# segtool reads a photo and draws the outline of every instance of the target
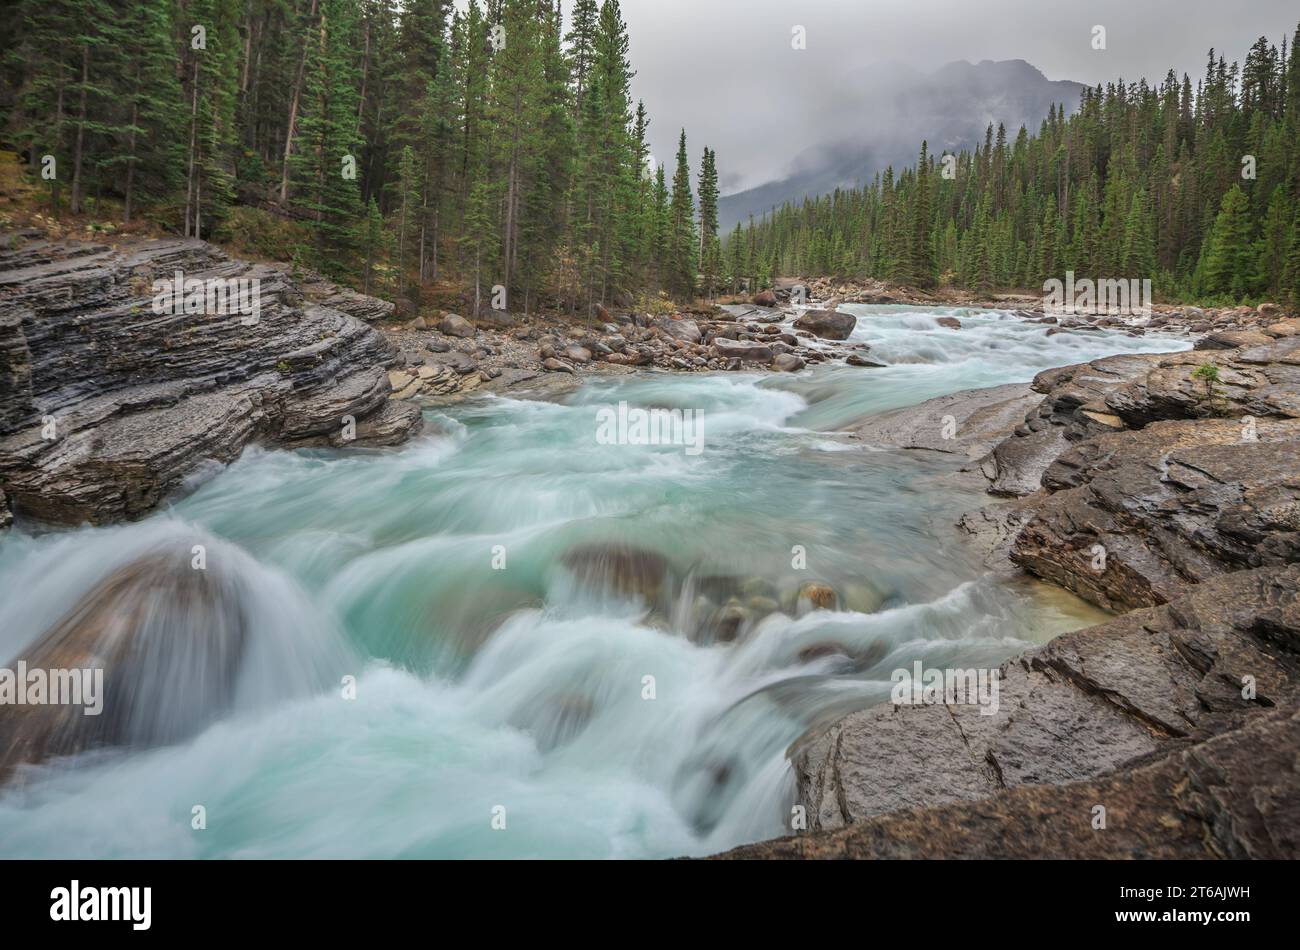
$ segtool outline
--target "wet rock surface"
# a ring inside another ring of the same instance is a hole
[[[1003,439],[1007,430],[1022,420],[1026,412],[1042,400],[1028,386],[1012,384],[975,390],[966,390],[929,400],[917,405],[872,415],[854,427],[856,438],[870,443],[910,449],[922,449],[962,455],[975,459],[985,456]]]
[[[1300,713],[1291,708],[1263,714],[1241,728],[1175,751],[1150,763],[1072,784],[1021,786],[978,801],[959,801],[931,807],[905,808],[829,832],[792,836],[737,848],[716,857],[721,859],[1042,858],[1141,859],[1294,859],[1300,851],[1295,830],[1300,821],[1300,772],[1293,750],[1300,741]],[[1107,827],[1100,830],[1092,825],[1095,806],[1106,802]]]
[[[992,495],[1007,497],[964,515],[959,526],[986,553],[991,568],[1028,571],[1122,616],[1064,636],[1002,664],[997,712],[966,704],[876,705],[809,734],[791,750],[799,803],[807,809],[808,831],[731,851],[729,857],[1300,857],[1300,760],[1277,744],[1300,741],[1300,360],[1296,335],[1274,315],[1249,311],[1263,323],[1210,331],[1193,352],[1117,356],[1039,373],[1029,390],[956,395],[866,420],[858,435],[885,444],[967,453]],[[963,439],[941,440],[943,416],[971,430]],[[1097,803],[1108,809],[1107,831],[1091,825]]]
[[[111,246],[79,242],[28,241],[0,254],[0,484],[14,512],[47,521],[105,523],[143,516],[177,488],[187,474],[206,461],[230,462],[253,441],[276,445],[397,443],[419,429],[422,420],[415,406],[390,407],[386,370],[397,356],[386,340],[363,321],[382,308],[361,295],[312,285],[334,305],[311,302],[287,269],[233,260],[212,245],[192,240],[163,240]],[[259,280],[257,314],[204,305],[209,312],[155,312],[153,280],[172,280],[178,270],[186,280]],[[359,317],[336,307],[357,307]]]
[[[251,632],[247,612],[247,593],[215,563],[207,570],[193,570],[186,547],[145,555],[111,573],[87,593],[20,657],[28,670],[81,672],[92,669],[102,670],[99,713],[87,716],[83,704],[0,704],[0,783],[8,779],[19,766],[100,748],[124,746],[143,748],[177,741],[196,733],[233,706],[237,677]],[[87,707],[92,705],[90,693],[77,692]],[[174,696],[184,696],[185,703],[172,702]]]
[[[856,325],[857,320],[853,315],[835,310],[825,309],[811,309],[802,313],[794,322],[796,329],[806,330],[822,338],[839,341],[847,339]]]
[[[1077,857],[1155,856],[1294,857],[1300,854],[1300,771],[1293,751],[1281,753],[1268,743],[1300,739],[1300,565],[1234,573],[1199,586],[1171,604],[1131,612],[1108,623],[1071,633],[1002,665],[998,709],[992,716],[971,705],[879,706],[849,715],[823,733],[808,738],[793,755],[801,803],[806,806],[810,833],[737,849],[737,857],[928,856]],[[1212,762],[1210,790],[1185,787],[1188,776]],[[1092,829],[1093,805],[1105,804],[1110,822],[1104,834]],[[956,839],[934,831],[954,822],[964,830]],[[1026,819],[1035,815],[1051,817],[1049,828]]]

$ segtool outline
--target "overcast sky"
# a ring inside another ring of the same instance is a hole
[[[840,114],[834,104],[859,67],[900,63],[927,70],[957,59],[1025,59],[1053,78],[1096,84],[1118,78],[1160,80],[1170,66],[1199,79],[1209,47],[1222,48],[1229,61],[1240,60],[1257,36],[1266,35],[1276,43],[1291,36],[1300,17],[1297,0],[888,0],[621,0],[630,36],[634,96],[644,99],[652,120],[651,144],[656,160],[672,162],[678,129],[685,125],[693,169],[705,143],[717,152],[724,193],[778,178],[799,151],[844,126],[871,121],[870,116]],[[806,28],[807,49],[791,49],[792,27]],[[1106,27],[1106,50],[1092,49],[1092,26]]]

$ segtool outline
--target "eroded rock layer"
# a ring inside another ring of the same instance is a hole
[[[204,241],[166,240],[112,247],[102,244],[34,241],[0,253],[0,489],[14,511],[47,521],[106,523],[145,515],[205,459],[228,463],[253,441],[279,445],[326,444],[395,444],[408,438],[422,424],[418,407],[392,401],[386,370],[395,360],[392,345],[360,319],[374,316],[369,297],[338,291],[329,296],[331,307],[308,301],[286,269],[233,260]],[[176,313],[154,306],[154,280],[172,280],[179,270],[185,280],[257,279],[257,317],[229,306],[223,312]],[[363,306],[357,316],[338,307]]]

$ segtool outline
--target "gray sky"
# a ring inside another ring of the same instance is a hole
[[[621,0],[630,36],[634,96],[644,99],[652,120],[651,147],[657,161],[672,162],[679,128],[685,125],[693,169],[705,144],[716,150],[724,193],[778,178],[798,152],[870,117],[849,115],[838,103],[851,99],[855,72],[876,72],[892,64],[928,71],[952,60],[1025,59],[1053,79],[1068,79],[1093,84],[1118,78],[1160,80],[1170,66],[1196,80],[1203,74],[1206,51],[1214,45],[1231,61],[1240,59],[1260,34],[1279,44],[1295,30],[1300,13],[1296,0],[841,0]],[[1092,26],[1106,26],[1106,50],[1092,49]],[[792,27],[806,28],[807,49],[791,49]]]

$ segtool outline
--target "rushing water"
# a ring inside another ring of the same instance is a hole
[[[397,451],[250,451],[141,524],[38,534],[17,530],[0,542],[0,666],[9,666],[104,576],[139,557],[205,545],[208,568],[224,577],[249,629],[229,709],[181,739],[154,748],[109,749],[26,769],[0,798],[0,856],[627,857],[699,854],[782,833],[794,787],[785,749],[807,729],[843,711],[888,698],[890,672],[920,658],[929,666],[985,666],[1098,617],[1094,611],[1047,586],[989,578],[956,547],[951,522],[980,498],[936,479],[959,464],[948,456],[864,446],[841,431],[856,418],[956,390],[1026,380],[1041,369],[1119,352],[1183,349],[1186,342],[1105,332],[1056,333],[998,312],[852,306],[861,319],[855,333],[888,368],[821,367],[797,376],[645,374],[596,380],[552,402],[488,396],[429,412],[425,435]],[[632,406],[702,410],[705,448],[597,444],[597,409],[624,400]],[[564,556],[609,546],[667,569],[652,591],[597,581],[610,562]],[[146,729],[194,714],[188,697],[154,684],[133,684]],[[182,612],[150,606],[145,645],[186,634]],[[826,581],[839,593],[838,610],[819,610],[795,596],[801,582]],[[715,622],[729,600],[743,606],[729,643]],[[959,314],[963,330],[938,328],[936,313]],[[193,806],[206,808],[207,829],[191,828]],[[355,699],[343,697],[346,676],[355,676]]]

